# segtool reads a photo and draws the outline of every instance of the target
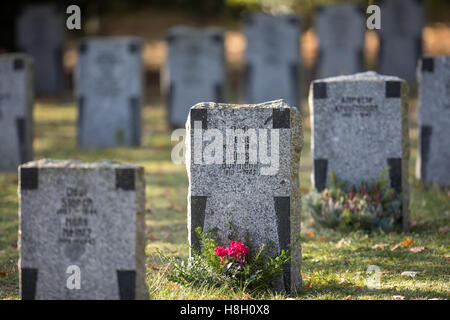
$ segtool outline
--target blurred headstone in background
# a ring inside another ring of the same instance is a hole
[[[299,107],[300,91],[299,79],[300,69],[300,30],[301,26],[299,17],[295,15],[271,15],[264,13],[255,13],[246,17],[244,21],[244,31],[247,41],[247,46],[245,56],[246,63],[245,78],[245,101],[252,104],[267,101],[279,99],[284,99],[289,105]]]
[[[168,123],[173,128],[180,128],[185,126],[190,107],[199,102],[205,101],[212,102],[224,102],[225,76],[226,78],[224,48],[224,31],[220,28],[212,28],[198,29],[190,27],[179,26],[169,29],[166,35],[166,39],[168,46],[168,54],[165,66],[162,72],[162,90],[167,102]]]
[[[388,168],[391,185],[401,200],[403,216],[398,218],[397,223],[402,223],[405,230],[408,226],[408,172],[409,150],[408,123],[408,87],[406,81],[397,77],[380,75],[374,72],[367,72],[351,75],[334,77],[316,80],[312,83],[309,95],[312,133],[311,144],[311,150],[313,161],[312,184],[320,192],[329,185],[330,177],[330,172],[334,172],[339,180],[359,188],[362,182],[368,182],[372,179],[377,179],[382,171]]]
[[[361,7],[350,3],[345,4],[333,5],[320,7],[315,16],[315,30],[319,39],[319,49],[318,56],[316,60],[316,77],[319,78],[356,73],[363,70],[363,60],[365,33],[365,22]]]
[[[380,47],[378,58],[378,71],[382,74],[397,76],[406,80],[410,83],[414,83],[416,78],[416,68],[418,60],[422,53],[422,30],[424,22],[424,11],[421,1],[415,0],[386,0],[380,2],[381,16],[381,29],[378,30],[379,34]]]
[[[419,150],[416,165],[416,177],[427,183],[432,183],[436,182],[442,186],[450,186],[450,56],[440,57],[425,57],[420,61],[418,69],[419,95],[418,117],[419,127]]]
[[[53,95],[60,95],[64,87],[63,54],[65,25],[63,14],[57,9],[56,5],[46,4],[41,4],[37,5],[30,5],[24,8],[17,21],[16,28],[16,45],[19,50],[29,54],[34,58],[35,89],[36,95],[46,96]]]
[[[16,172],[18,165],[32,159],[33,155],[32,141],[33,137],[33,102],[34,104],[32,57],[22,54],[9,54],[5,55],[0,55],[0,171],[9,171]]]
[[[83,147],[113,147],[122,145],[135,146],[141,145],[141,110],[144,98],[143,94],[142,41],[136,37],[109,37],[107,38],[86,38],[80,41],[78,47],[78,61],[75,72],[76,97],[78,105],[78,144]]]

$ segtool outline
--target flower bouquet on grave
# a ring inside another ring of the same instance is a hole
[[[227,286],[236,290],[253,293],[271,290],[273,281],[282,274],[284,266],[290,259],[287,250],[282,250],[279,255],[273,257],[268,253],[273,246],[271,243],[263,246],[254,252],[242,242],[231,240],[228,247],[219,246],[213,231],[203,232],[199,226],[196,230],[197,235],[200,241],[201,250],[197,252],[194,251],[191,258],[187,261],[169,261],[168,280],[184,285],[199,287],[222,287]]]
[[[338,180],[334,172],[330,172],[330,180],[329,187],[320,193],[313,191],[308,194],[304,199],[304,211],[309,212],[319,226],[335,229],[341,231],[362,230],[369,231],[380,230],[386,232],[390,232],[394,230],[396,223],[401,217],[401,202],[400,195],[396,194],[395,190],[390,187],[390,180],[388,177],[388,170],[386,169],[380,173],[379,177],[368,182],[362,182],[358,189],[354,186],[347,188],[345,182]]]

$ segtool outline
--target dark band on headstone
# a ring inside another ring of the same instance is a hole
[[[119,290],[119,296],[120,300],[134,300],[135,298],[136,284],[136,271],[134,270],[117,270],[117,274]]]
[[[87,51],[87,47],[88,47],[86,42],[83,41],[79,43],[78,50],[79,54],[85,54]]]
[[[201,250],[200,243],[195,230],[197,227],[201,227],[203,232],[205,213],[207,198],[206,196],[191,196],[190,200],[191,212],[191,231],[190,229],[191,235],[191,241],[192,249],[198,252]],[[192,108],[191,112],[194,110]]]
[[[298,99],[299,85],[299,67],[298,63],[292,63],[290,67],[290,69],[291,75],[290,73],[291,81],[291,85],[293,86],[293,90],[292,91],[294,95],[294,101],[293,101],[289,103],[293,103],[298,109],[299,97]]]
[[[280,250],[288,250],[289,248],[291,230],[290,229],[290,197],[274,197],[274,202],[276,214],[278,230],[278,235]],[[284,267],[284,281],[285,289],[288,293],[290,290],[290,265],[288,262]]]
[[[20,162],[23,163],[30,159],[27,159],[26,150],[25,140],[26,134],[26,128],[25,121],[24,117],[20,117],[16,118],[16,127],[19,145],[20,158]]]
[[[389,175],[391,183],[391,186],[399,195],[402,191],[402,159],[400,158],[388,158],[387,160],[389,168]]]
[[[253,101],[252,98],[251,86],[252,72],[252,65],[247,63],[245,66],[244,75],[245,81],[244,79],[244,84],[246,96],[247,101]]]
[[[272,117],[273,129],[289,129],[290,127],[290,110],[288,109],[284,110],[280,109],[273,109],[272,113]]]
[[[20,170],[20,188],[23,190],[34,190],[38,189],[38,168],[23,168],[23,166]]]
[[[327,174],[328,160],[326,159],[314,159],[314,177],[315,187],[317,191],[321,192],[326,186]]]
[[[133,169],[115,169],[116,183],[116,189],[121,189],[126,191],[135,190],[135,170]]]
[[[219,102],[223,101],[223,85],[220,83],[216,83],[214,88],[215,90],[215,101],[213,102]]]
[[[194,128],[194,122],[197,121],[201,121],[202,123],[202,128],[203,130],[208,128],[207,123],[207,110],[205,109],[191,109],[191,127]]]
[[[313,83],[313,95],[314,99],[326,99],[327,97],[327,84],[324,82],[317,82]]]
[[[401,82],[399,81],[386,81],[385,86],[385,94],[386,98],[400,98],[401,94]]]
[[[423,58],[422,59],[422,71],[427,72],[434,72],[434,59],[430,57],[425,57]]]
[[[140,44],[136,43],[130,43],[128,47],[129,52],[131,53],[135,53],[140,51]]]
[[[131,144],[135,146],[139,146],[140,144],[140,138],[141,126],[140,119],[141,119],[140,115],[139,98],[137,97],[131,97],[129,106],[130,108],[129,113],[130,111],[131,129]]]
[[[17,71],[23,70],[24,66],[24,61],[22,59],[18,58],[16,58],[17,59],[14,59],[13,64],[13,68],[16,72]]]
[[[420,129],[420,149],[421,169],[420,167],[421,180],[425,181],[427,176],[427,167],[429,158],[429,154],[431,141],[432,131],[432,127],[430,126],[421,126]]]
[[[35,300],[36,293],[36,289],[38,274],[38,269],[32,268],[22,268],[21,271],[21,299],[24,300]]]

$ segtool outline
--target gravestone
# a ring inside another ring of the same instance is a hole
[[[144,168],[138,166],[109,162],[100,162],[88,163],[70,160],[62,161],[44,159],[21,165],[19,169],[20,233],[19,245],[20,257],[20,290],[22,299],[62,299],[66,300],[117,299],[142,299],[148,297],[145,282],[145,194]]]
[[[299,106],[299,102],[300,96],[299,91],[300,87],[299,83],[300,61],[300,18],[295,15],[283,15],[275,16],[262,13],[248,15],[244,22],[244,30],[247,41],[247,47],[245,55],[246,62],[245,79],[245,94],[247,103],[260,103],[266,101],[278,99],[285,99],[290,106]]]
[[[221,245],[228,245],[230,240],[242,240],[254,251],[265,245],[273,244],[270,254],[278,254],[281,249],[289,249],[292,256],[291,264],[286,266],[283,277],[274,287],[279,290],[294,291],[301,288],[300,266],[301,262],[301,251],[299,239],[300,225],[299,164],[302,145],[302,131],[301,116],[295,107],[290,107],[282,99],[254,105],[238,105],[207,103],[200,103],[191,108],[187,124],[187,156],[186,163],[189,181],[188,210],[188,219],[189,241],[193,249],[198,250],[200,246],[195,230],[199,226],[204,231],[216,229]],[[235,238],[230,238],[228,234],[236,232]],[[246,241],[246,235],[250,235],[250,242]]]
[[[16,27],[16,44],[19,50],[29,54],[34,58],[35,89],[37,95],[59,95],[64,87],[63,54],[65,24],[63,14],[53,5],[49,4],[27,5],[17,20]]]
[[[424,22],[424,16],[423,7],[421,1],[415,0],[380,1],[381,19],[381,28],[378,32],[380,45],[378,61],[378,69],[381,74],[393,75],[404,79],[411,83],[415,82],[415,75],[417,62],[421,55],[422,51],[422,29]]]
[[[199,29],[188,27],[173,27],[167,33],[166,38],[168,46],[168,59],[163,72],[163,94],[166,96],[168,108],[168,121],[171,127],[178,128],[184,127],[189,112],[189,108],[198,102],[205,101],[221,102],[224,98],[225,74],[224,39],[224,33],[223,29],[217,28],[211,28]]]
[[[409,153],[408,130],[408,88],[405,81],[397,77],[380,75],[374,72],[366,72],[347,76],[341,76],[317,80],[312,83],[309,96],[312,134],[311,144],[314,168],[312,175],[312,183],[317,190],[321,191],[328,185],[330,172],[334,171],[338,179],[358,187],[363,182],[378,178],[383,169],[389,167],[389,176],[392,188],[402,197],[402,223],[405,231],[408,227],[408,165]]]
[[[33,136],[33,103],[34,99],[33,90],[33,75],[32,58],[23,54],[6,54],[0,56],[0,171],[16,171],[18,166],[22,163],[31,160],[33,156],[32,142]]]
[[[419,92],[418,123],[419,121],[419,150],[416,165],[416,177],[427,183],[431,183],[435,182],[442,186],[450,186],[450,56],[441,56],[439,57],[425,57],[420,61],[418,70]]]
[[[319,11],[315,15],[315,30],[319,39],[319,50],[316,65],[316,77],[319,78],[356,73],[362,71],[363,67],[363,61],[365,34],[365,23],[364,16],[360,7],[355,4],[346,4],[332,5],[320,7]]]
[[[141,111],[143,103],[143,81],[141,47],[142,43],[140,39],[135,37],[113,37],[109,38],[86,38],[79,42],[78,49],[78,61],[75,73],[76,96],[78,105],[78,144],[83,147],[114,147],[122,145],[133,146],[139,146],[141,141]]]

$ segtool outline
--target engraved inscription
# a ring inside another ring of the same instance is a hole
[[[378,105],[373,102],[373,97],[351,97],[345,96],[341,98],[339,104],[335,105],[335,112],[345,117],[370,117],[379,110]]]
[[[61,203],[60,207],[57,211],[57,215],[62,217],[62,229],[60,232],[60,236],[57,240],[61,243],[67,243],[71,244],[75,243],[80,244],[88,244],[95,245],[95,239],[92,233],[91,220],[98,215],[94,205],[93,199],[89,196],[86,188],[74,187],[67,187],[65,191],[65,196],[61,199]]]

